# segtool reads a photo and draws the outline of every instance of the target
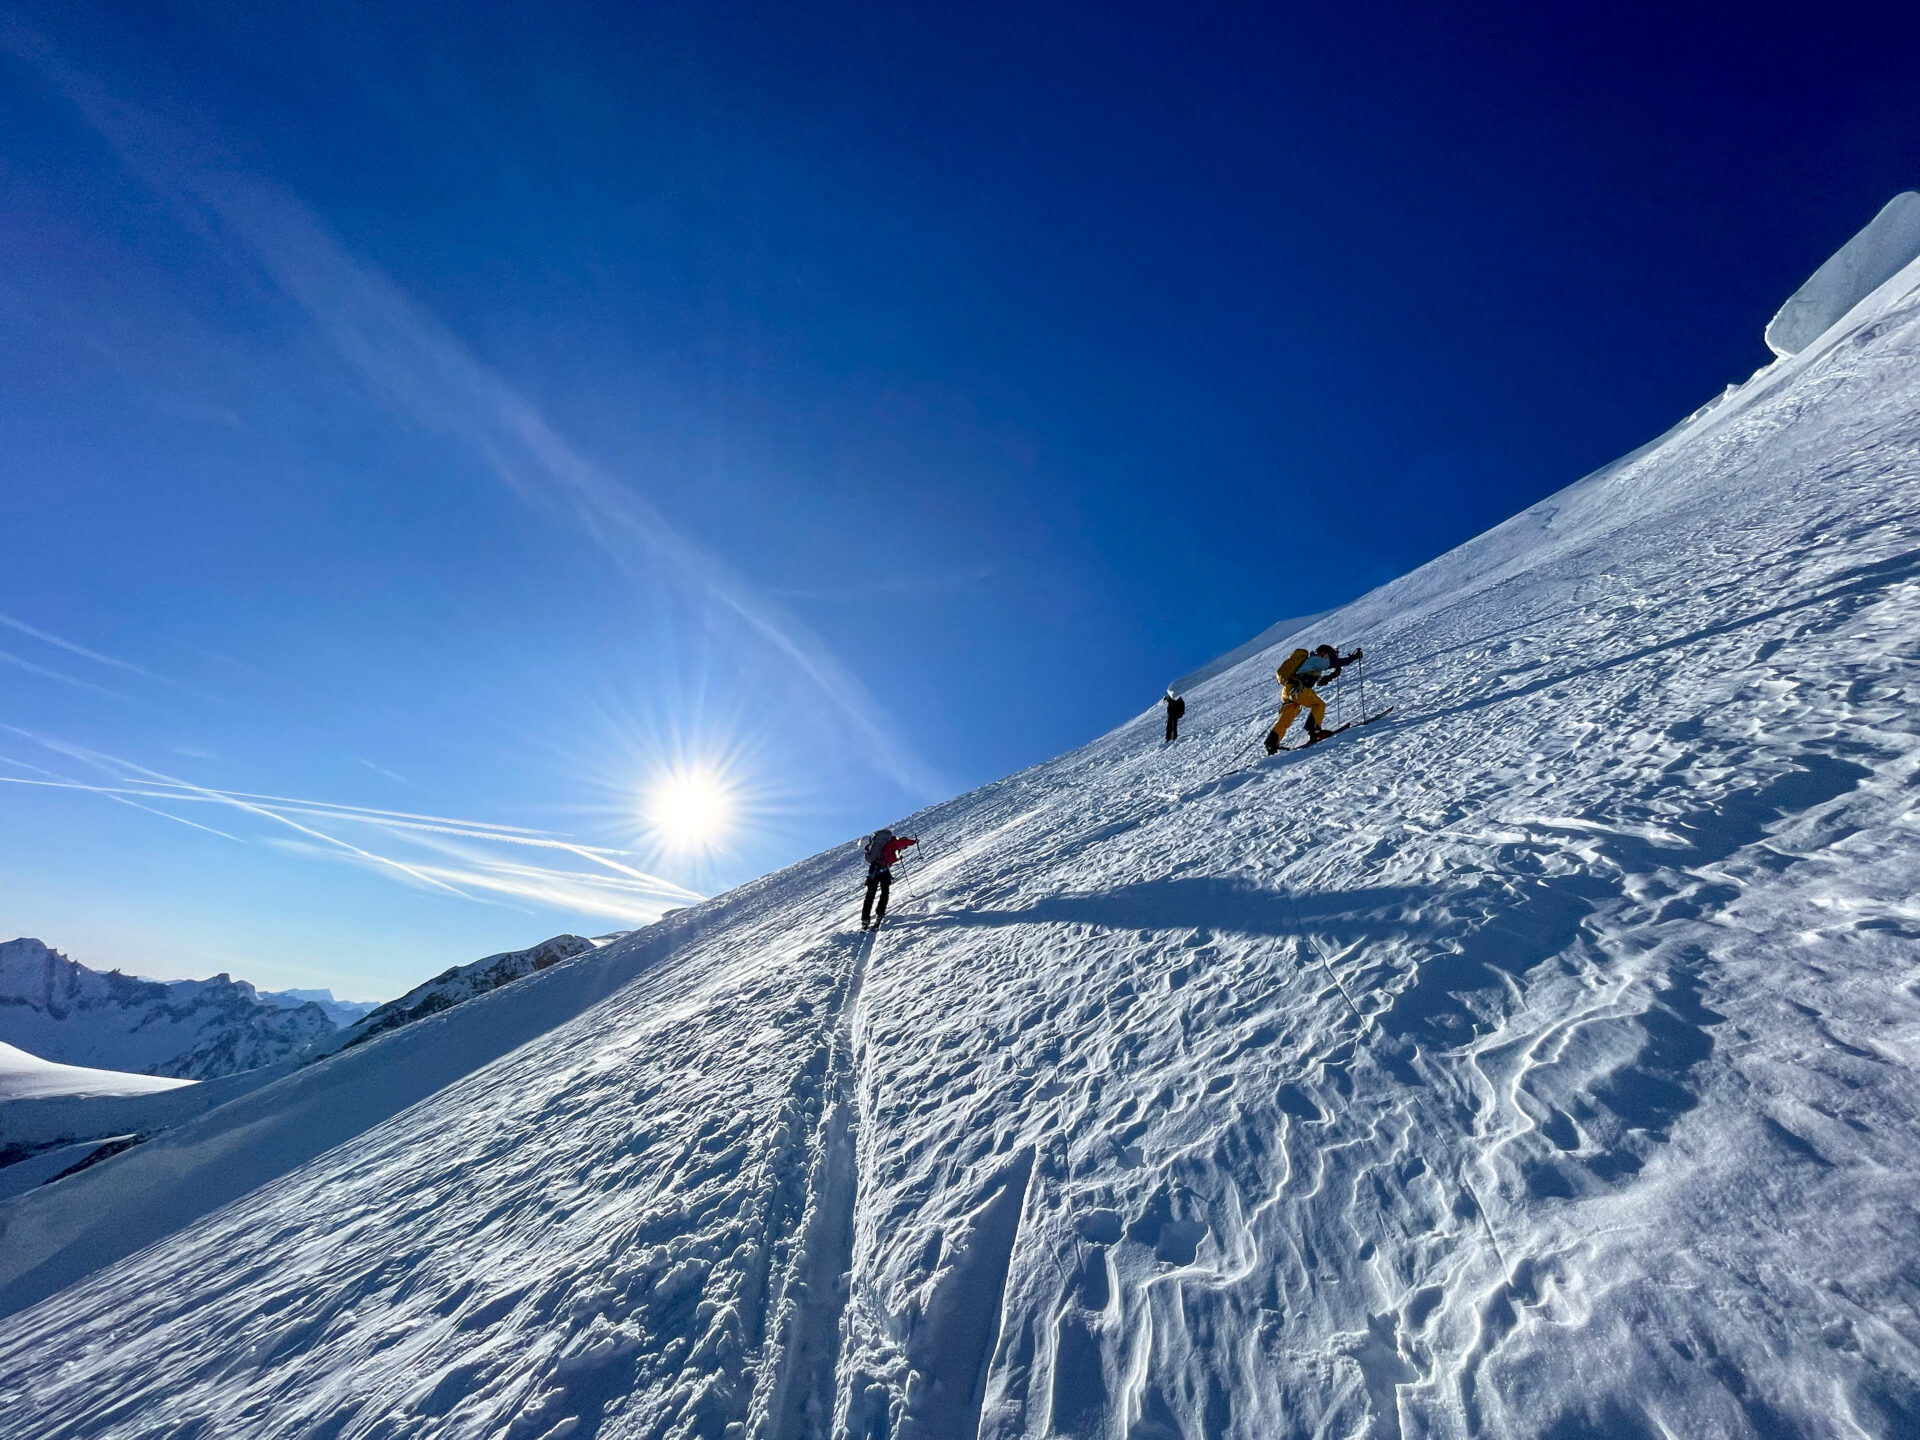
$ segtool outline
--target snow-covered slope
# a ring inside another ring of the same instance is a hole
[[[95,1140],[52,1147],[0,1168],[0,1200],[8,1199],[54,1181],[122,1151],[135,1141],[133,1136],[121,1136],[103,1141]]]
[[[932,1437],[1895,1436],[1919,1430],[1920,941],[1920,267],[1908,267],[1872,307],[1651,445],[1317,626],[1312,636],[1367,645],[1373,694],[1399,700],[1393,718],[1315,749],[1246,766],[1275,701],[1269,651],[1195,688],[1180,743],[1163,750],[1157,707],[1082,749],[908,820],[929,843],[877,937],[850,930],[861,870],[853,847],[805,862],[656,927],[333,1057],[142,1146],[0,1207],[0,1257],[51,1240],[61,1210],[111,1219],[126,1176],[246,1157],[256,1124],[284,1139],[403,1070],[425,1087],[479,1027],[526,1043],[212,1213],[183,1203],[140,1253],[56,1249],[76,1282],[0,1324],[0,1408],[20,1436]]]
[[[152,1135],[175,1127],[295,1071],[302,1062],[295,1059],[207,1081],[184,1082],[158,1077],[134,1077],[177,1088],[157,1089],[147,1093],[112,1095],[89,1093],[17,1098],[0,1105],[0,1161],[8,1152],[23,1153],[63,1141],[81,1141],[122,1134]],[[0,1244],[0,1264],[4,1264],[4,1246]]]
[[[334,1001],[327,991],[259,995],[284,1009],[313,1003],[367,1022],[325,1034],[286,1059],[198,1084],[191,1094],[159,1094],[190,1082],[54,1065],[0,1044],[0,1102],[0,1137],[0,1195],[27,1191],[15,1169],[22,1157],[56,1144],[131,1135],[147,1138],[183,1126],[253,1090],[272,1084],[311,1060],[442,1010],[608,942],[562,935],[525,950],[496,955],[446,972],[385,1007]],[[244,1165],[228,1164],[222,1149],[206,1146],[208,1126],[189,1132],[201,1154],[219,1154],[213,1181],[183,1213],[177,1206],[167,1211],[177,1219],[190,1218],[253,1185],[282,1173],[359,1130],[384,1119],[428,1090],[408,1087],[399,1099],[372,1085],[349,1106],[335,1108],[324,1123],[307,1128],[305,1143],[257,1153]],[[522,1029],[509,1044],[488,1040],[444,1048],[427,1070],[440,1084],[481,1064],[535,1032]],[[108,1258],[130,1252],[132,1235],[152,1235],[149,1218],[125,1221],[120,1211],[145,1206],[126,1170],[105,1226],[120,1239]],[[101,1217],[93,1208],[58,1205],[62,1234],[69,1238]],[[0,1278],[17,1275],[23,1251],[17,1244],[8,1256],[0,1256]],[[284,1091],[263,1106],[287,1121],[293,1110]],[[187,1178],[178,1162],[168,1165],[167,1184],[176,1187]],[[216,1125],[226,1127],[254,1110],[230,1110]]]
[[[72,1066],[46,1060],[0,1041],[0,1103],[24,1099],[41,1099],[57,1097],[125,1097],[169,1090],[194,1083],[189,1080],[132,1074],[127,1072]]]
[[[1333,612],[1317,612],[1311,615],[1295,617],[1277,622],[1253,638],[1196,670],[1176,678],[1168,687],[1176,694],[1182,694],[1224,673],[1253,656],[1260,654],[1323,619]]]
[[[251,985],[220,975],[204,981],[159,982],[88,969],[33,938],[0,942],[0,1041],[63,1064],[193,1079],[213,1078],[271,1064],[302,1051],[337,1028],[320,1006],[307,1002],[291,1008],[263,1000]]]
[[[99,1137],[103,1121],[152,1139],[84,1182],[35,1193],[0,1211],[0,1315],[22,1307],[305,1164],[608,998],[683,936],[690,921],[680,913],[639,932],[612,963],[560,962],[521,982],[313,1063],[234,1076],[193,1087],[225,1102],[193,1109],[152,1096],[74,1110],[40,1101],[48,1113],[25,1135],[12,1113],[35,1108],[31,1101],[0,1109],[0,1139],[25,1147],[81,1136],[76,1123],[94,1122],[86,1133]],[[707,917],[708,923],[729,913],[723,905]]]

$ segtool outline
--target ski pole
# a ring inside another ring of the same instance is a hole
[[[902,885],[903,891],[903,905],[910,904],[917,892],[916,876],[929,857],[924,839],[920,839],[914,848],[916,852],[911,863],[903,867]]]
[[[915,863],[905,863],[904,856],[900,868],[900,887],[902,891],[901,903],[902,907],[910,903],[913,891],[912,878],[913,873],[917,866],[917,856]]]

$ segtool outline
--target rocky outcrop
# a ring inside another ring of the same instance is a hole
[[[527,949],[493,955],[465,966],[453,967],[397,999],[374,1010],[344,1032],[339,1048],[344,1048],[441,1011],[566,959],[596,949],[595,940],[564,933]]]

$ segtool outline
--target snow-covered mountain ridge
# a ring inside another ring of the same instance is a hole
[[[464,966],[451,967],[393,1001],[369,1010],[321,1048],[344,1048],[447,1009],[574,956],[594,950],[594,940],[565,933],[523,950],[498,953]]]
[[[91,970],[32,938],[0,942],[0,1041],[60,1064],[187,1079],[207,1079],[270,1065],[302,1051],[335,1030],[335,1021],[320,1004],[310,1001],[289,1005],[223,973],[207,980],[162,982]]]
[[[861,866],[848,846],[304,1069],[129,1152],[0,1207],[0,1297],[45,1298],[0,1323],[0,1406],[21,1435],[938,1437],[1887,1436],[1920,1431],[1920,1074],[1920,813],[1920,266],[1909,265],[1831,329],[1656,442],[1294,638],[1363,643],[1392,719],[1308,751],[1249,764],[1276,699],[1270,650],[1196,687],[1180,743],[1163,749],[1157,707],[1084,748],[908,819],[931,858],[903,873],[887,930],[852,932]],[[298,1141],[340,1105],[410,1076],[407,1108],[255,1189],[166,1189],[166,1215],[113,1202]],[[437,1088],[448,1053],[486,1032],[498,1059]],[[147,1225],[141,1252],[88,1247],[130,1219]]]
[[[109,1138],[146,1140],[193,1120],[322,1057],[438,1013],[610,941],[563,935],[522,950],[502,953],[451,968],[383,1007],[337,1001],[326,991],[258,995],[282,1009],[312,1002],[356,1020],[342,1030],[330,1030],[268,1065],[234,1072],[183,1095],[167,1082],[125,1072],[90,1070],[50,1063],[0,1043],[0,1194],[21,1194],[33,1186],[21,1182],[16,1167],[39,1152]],[[282,1148],[275,1158],[254,1155],[251,1165],[236,1165],[222,1152],[218,1164],[228,1185],[239,1175],[260,1184],[325,1149],[312,1137],[348,1138],[360,1125],[378,1123],[406,1104],[377,1086],[351,1106],[335,1106],[326,1123],[308,1126],[309,1148]],[[455,1049],[430,1071],[444,1084],[500,1053],[486,1040]],[[178,1157],[160,1168],[176,1183],[180,1178]],[[71,1227],[78,1212],[61,1206],[63,1218]],[[222,1124],[231,1124],[245,1111],[227,1110]],[[19,1245],[0,1265],[10,1275],[6,1261],[19,1262]],[[141,1203],[129,1183],[124,1203]],[[286,1111],[284,1091],[269,1107]],[[139,1228],[115,1221],[114,1228],[128,1233]],[[357,1116],[357,1123],[341,1128],[343,1115]],[[204,1142],[206,1129],[193,1132]]]

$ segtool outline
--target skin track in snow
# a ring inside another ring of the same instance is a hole
[[[795,1119],[814,1118],[804,1211],[797,1228],[799,1239],[772,1310],[776,1317],[763,1374],[767,1394],[756,1398],[755,1417],[748,1433],[774,1440],[795,1440],[825,1432],[832,1417],[842,1324],[853,1260],[855,1210],[857,1205],[856,1017],[861,989],[877,945],[877,934],[869,929],[853,945],[849,976],[836,1004],[823,1058],[817,1102]]]
[[[1222,777],[1272,704],[1272,667],[1258,654],[1196,686],[1180,745],[1164,749],[1159,706],[1078,750],[903,821],[937,842],[902,909],[863,953],[846,931],[861,872],[845,847],[242,1096],[250,1124],[290,1126],[331,1082],[378,1121],[89,1265],[0,1318],[0,1406],[10,1440],[670,1437],[968,1435],[1136,1440],[1340,1437],[1871,1437],[1920,1433],[1920,995],[1912,962],[1920,932],[1920,267],[1908,267],[1850,319],[1641,450],[1319,623],[1367,650],[1373,690],[1400,710],[1366,737]],[[0,1268],[21,1245],[138,1229],[158,1160],[211,1155],[220,1109],[0,1207]],[[500,1018],[537,1002],[545,1023],[521,1032]],[[405,1075],[446,1074],[429,1094],[399,1093]]]

